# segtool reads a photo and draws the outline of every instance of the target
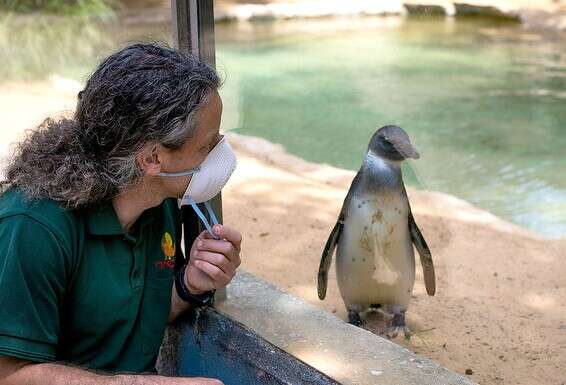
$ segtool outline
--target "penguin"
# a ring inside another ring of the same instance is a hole
[[[336,223],[329,236],[322,253],[318,274],[318,295],[321,301],[326,297],[329,268],[336,248],[336,270],[338,286],[348,312],[348,323],[362,327],[361,313],[367,310],[379,310],[390,320],[386,333],[387,337],[394,338],[402,328],[406,338],[410,338],[410,332],[405,323],[405,314],[411,297],[415,279],[415,260],[413,244],[418,251],[423,269],[426,291],[432,297],[436,291],[434,264],[430,250],[413,217],[402,177],[401,164],[407,158],[418,159],[420,155],[413,146],[406,132],[398,126],[390,125],[381,128],[374,133],[369,143],[363,164],[354,178],[344,201]]]

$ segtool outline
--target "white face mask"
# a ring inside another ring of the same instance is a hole
[[[205,202],[205,206],[215,224],[219,223],[210,208],[208,201],[218,194],[226,184],[231,176],[237,165],[237,159],[231,147],[224,136],[221,139],[198,167],[187,171],[172,173],[160,173],[159,176],[174,177],[193,175],[180,202],[181,205],[191,205],[197,214],[201,219],[211,234],[212,232],[211,228],[204,216],[196,204]]]

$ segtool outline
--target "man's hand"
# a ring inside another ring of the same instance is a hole
[[[241,263],[240,256],[240,250],[242,238],[241,233],[230,227],[223,225],[214,225],[213,230],[214,234],[221,239],[217,240],[207,231],[203,231],[198,237],[193,244],[190,251],[190,259],[187,267],[185,270],[185,283],[191,293],[197,295],[213,289],[218,289],[227,285],[235,275],[237,269]]]

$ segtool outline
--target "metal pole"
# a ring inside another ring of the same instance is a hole
[[[188,52],[199,57],[204,61],[215,68],[215,47],[214,24],[214,5],[213,0],[171,0],[172,16],[172,24],[173,40],[176,48],[184,52]],[[182,207],[182,218],[184,230],[185,246],[185,254],[190,251],[191,243],[202,230],[202,228],[195,213],[188,207]],[[220,222],[222,222],[222,208],[221,193],[212,200],[211,204]],[[222,300],[226,298],[226,291],[224,288],[216,291],[216,301]]]
[[[213,0],[172,0],[173,39],[176,48],[182,51],[191,53],[200,57],[209,64],[215,67],[215,48],[214,25],[214,11]]]

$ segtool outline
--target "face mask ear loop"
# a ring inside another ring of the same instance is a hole
[[[210,225],[205,216],[197,205],[192,198],[188,198],[188,202],[191,206],[199,218],[206,228],[209,233],[216,239],[219,239],[213,232],[211,225]]]
[[[219,225],[219,222],[210,204],[210,201],[205,201],[204,204],[213,223],[213,225]]]
[[[162,172],[158,174],[159,176],[166,177],[176,177],[187,176],[192,175],[200,171],[200,166],[199,166],[187,171],[177,172]]]

